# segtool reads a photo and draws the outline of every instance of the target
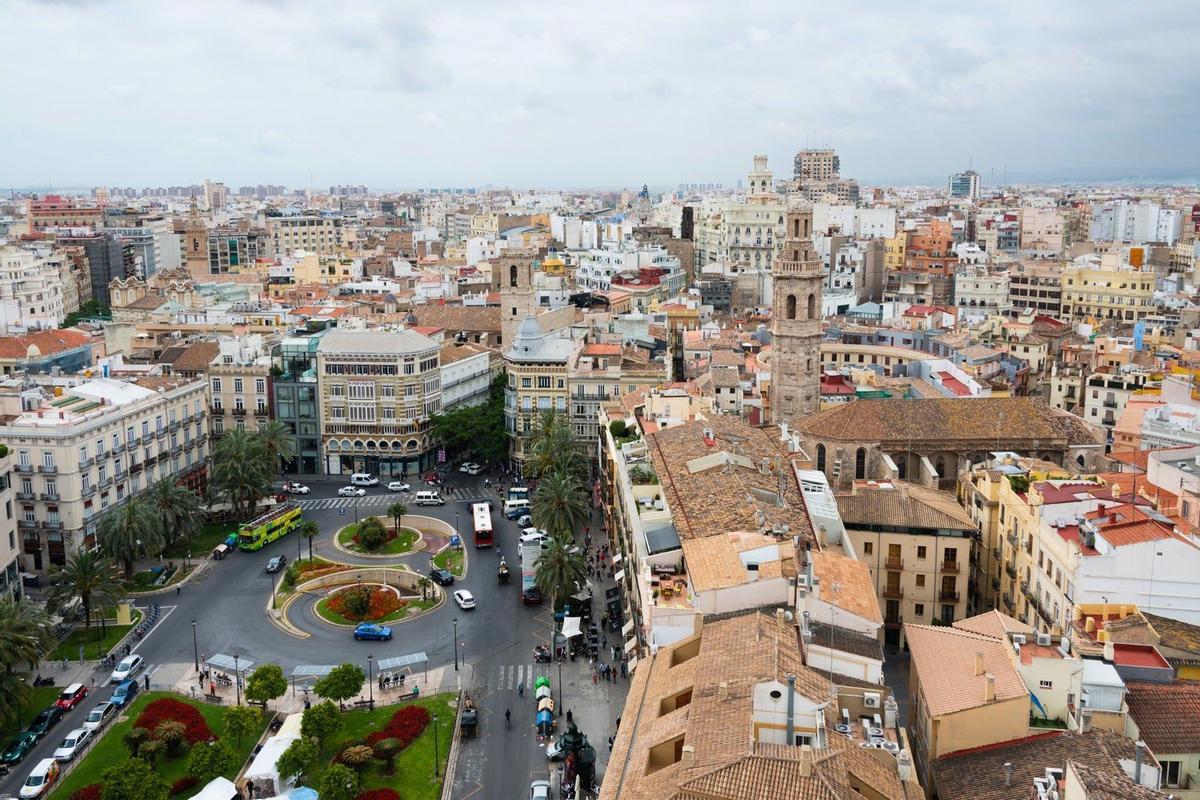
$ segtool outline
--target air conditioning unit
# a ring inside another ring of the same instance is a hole
[[[879,693],[874,693],[870,692],[864,694],[864,706],[868,708],[879,708],[881,705],[881,698]]]
[[[1026,642],[1026,636],[1023,634],[1014,634],[1012,637],[1012,643],[1019,645],[1024,645]]]
[[[1052,639],[1050,634],[1046,633],[1037,633],[1037,644],[1040,646],[1050,646],[1052,643]]]

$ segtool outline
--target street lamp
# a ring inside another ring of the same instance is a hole
[[[455,516],[456,523],[455,524],[455,531],[461,541],[460,516],[460,512],[456,511]]]
[[[369,699],[369,708],[373,710],[373,654],[368,654],[368,677]]]
[[[454,629],[454,644],[453,648],[455,657],[455,671],[459,671],[458,647],[457,628],[457,617],[452,618]]]
[[[562,658],[558,657],[558,673],[559,701],[557,711],[559,716],[562,716],[564,701],[564,691],[562,675]],[[557,646],[554,646],[553,652],[557,655]]]
[[[239,666],[240,656],[235,651],[234,655],[235,667],[235,674],[234,679],[236,695],[236,704],[240,707],[240,664]]]
[[[431,716],[434,728],[434,744],[435,756],[434,765],[435,777],[439,777],[439,767],[440,757],[438,751],[438,731],[437,727],[438,717],[436,713]]]
[[[196,618],[192,618],[191,622],[193,637],[195,668],[198,674],[200,671],[197,637],[197,622]]]

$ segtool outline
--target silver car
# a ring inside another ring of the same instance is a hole
[[[92,736],[91,731],[84,728],[78,728],[68,733],[53,753],[53,758],[58,761],[63,762],[71,761],[81,751]]]

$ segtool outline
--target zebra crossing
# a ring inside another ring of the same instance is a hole
[[[495,671],[488,674],[485,691],[515,691],[519,685],[523,684],[526,691],[532,691],[532,684],[535,678],[539,676],[549,677],[549,664],[517,664],[515,665],[498,665]]]
[[[395,493],[389,492],[384,494],[369,494],[360,498],[346,497],[303,499],[297,501],[299,506],[303,510],[320,510],[346,508],[352,508],[356,505],[362,508],[389,505],[394,502],[400,502],[411,503],[414,493],[407,493],[401,492]],[[446,500],[460,496],[473,496],[480,493],[476,490],[471,490],[461,487],[438,487],[434,489]]]

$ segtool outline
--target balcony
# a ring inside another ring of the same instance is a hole
[[[270,412],[266,406],[262,407],[256,408],[254,413],[256,417],[268,417]]]
[[[993,590],[996,591],[1000,591],[1001,582],[998,577],[993,577],[991,582]]]
[[[124,442],[120,442],[113,446],[110,451],[110,455],[117,455],[123,453],[128,448]]]
[[[56,465],[43,465],[45,464],[39,466],[37,471],[41,474],[55,475],[59,472]]]
[[[900,557],[887,557],[885,560],[885,567],[889,570],[903,570],[903,559]]]
[[[202,433],[194,440],[199,444],[204,444],[208,438],[208,434]]]
[[[41,522],[41,527],[46,530],[57,531],[63,530],[64,526],[62,520],[45,520]]]
[[[85,469],[93,465],[96,459],[89,457],[85,458],[79,460],[79,465],[81,469]]]
[[[994,560],[1000,560],[1002,552],[999,547],[992,548],[992,553]]]
[[[148,446],[154,441],[155,437],[155,433],[145,433],[140,437],[139,441],[141,445]]]
[[[885,627],[894,629],[902,627],[903,623],[902,617],[890,617],[885,619]]]
[[[44,501],[51,502],[58,502],[60,499],[60,495],[56,492],[49,492],[40,494],[40,499]]]
[[[23,492],[19,491],[15,493],[16,499],[26,501],[32,501],[36,499],[36,494],[32,492]]]
[[[194,448],[196,444],[196,441],[192,439],[188,439],[183,443],[183,447],[188,450],[190,450]]]
[[[114,475],[116,479],[120,479],[126,476],[127,472],[124,468],[118,468],[114,471]]]
[[[113,484],[113,478],[109,477],[101,479],[97,487],[102,490],[107,488]]]
[[[36,520],[22,519],[18,519],[18,527],[25,530],[36,529],[38,524]]]
[[[885,587],[882,591],[882,597],[889,598],[901,599],[904,595],[903,589],[900,587]]]
[[[247,410],[244,408],[235,408],[231,410],[234,417],[243,417],[247,415]]]
[[[943,573],[956,574],[960,572],[960,566],[958,562],[943,561],[941,565],[941,570]]]
[[[960,593],[957,591],[943,589],[939,591],[939,600],[943,602],[958,602],[960,598]]]
[[[1118,403],[1113,400],[1105,400],[1102,404],[1103,408],[1114,409],[1118,408]]]
[[[1015,602],[1013,597],[1006,593],[1003,597],[1003,602],[1005,606],[1010,612],[1015,611]]]
[[[1006,535],[1006,538],[1010,545],[1015,549],[1018,547],[1018,540],[1017,536],[1015,532],[1011,532]]]
[[[34,472],[32,464],[25,464],[19,463],[14,465],[14,470],[19,473],[28,474]]]
[[[167,429],[168,431],[173,432],[177,431],[180,428],[181,424],[179,421],[173,421],[168,424]]]
[[[88,484],[83,486],[81,490],[81,498],[85,498],[89,497],[95,493],[97,489],[95,485]]]
[[[224,410],[222,404],[211,404],[210,409],[211,413],[215,415],[224,415]]]
[[[1009,578],[1016,580],[1017,575],[1017,570],[1015,566],[1012,562],[1005,563],[1005,571]]]
[[[141,462],[130,464],[130,473],[136,473],[141,472],[144,468],[144,464]]]

